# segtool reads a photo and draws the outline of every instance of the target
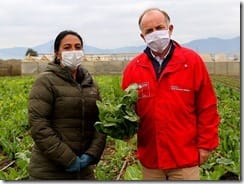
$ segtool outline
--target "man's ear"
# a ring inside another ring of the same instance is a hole
[[[141,33],[140,32],[140,37],[145,41],[144,35]]]
[[[174,27],[171,23],[169,26],[169,31],[170,37],[172,35]]]

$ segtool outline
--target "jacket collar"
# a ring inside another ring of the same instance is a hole
[[[155,58],[151,55],[150,48],[146,47],[143,53],[140,54],[137,58],[137,62],[139,65],[147,67],[151,65],[151,62],[148,62],[154,60],[156,62]],[[178,55],[175,51],[182,48],[182,46],[180,44],[173,40],[171,40],[172,44],[174,48],[173,54],[172,52],[171,54],[177,55],[177,58],[182,61],[185,59],[181,56],[183,55]],[[174,64],[176,64],[175,62]]]
[[[78,83],[83,86],[90,86],[93,82],[93,80],[91,76],[88,72],[87,70],[80,66],[77,69],[77,71],[76,80],[73,79],[72,74],[72,70],[70,68],[66,67],[62,67],[58,64],[53,63],[49,63],[46,70],[47,72],[51,72],[58,76],[59,77],[63,79],[72,83]]]
[[[165,68],[163,72],[164,74],[174,72],[178,70],[180,70],[184,69],[188,67],[188,61],[186,61],[185,57],[181,50],[183,47],[179,44],[176,42],[172,40],[172,42],[174,47],[173,54],[172,52],[173,57],[171,57],[170,61]],[[142,67],[154,69],[152,62],[152,61],[149,55],[144,52],[136,57],[135,59],[137,64]]]

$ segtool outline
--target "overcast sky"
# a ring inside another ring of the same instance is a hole
[[[174,30],[172,38],[181,43],[185,43],[192,40],[213,37],[217,37],[226,39],[235,37],[240,35],[240,5],[243,1],[231,0],[139,0],[0,0],[0,48],[6,48],[23,46],[26,47],[33,47],[37,45],[42,44],[54,39],[59,32],[65,29],[71,29],[77,31],[83,38],[86,45],[102,48],[117,48],[127,46],[137,46],[145,44],[139,35],[140,33],[137,22],[140,15],[146,8],[157,7],[168,12],[171,18],[171,22],[174,26]]]

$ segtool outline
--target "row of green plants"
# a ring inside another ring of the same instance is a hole
[[[212,76],[212,78],[218,100],[218,107],[219,113],[221,117],[221,121],[219,129],[220,144],[216,151],[213,152],[207,163],[201,166],[200,170],[201,174],[201,180],[217,180],[223,175],[229,171],[239,176],[240,178],[240,89],[240,85],[239,87],[240,82],[239,78],[235,77],[221,76]],[[141,180],[141,168],[140,163],[136,162],[126,169],[126,174],[124,178],[126,180]],[[109,98],[109,94],[113,94],[120,86],[120,78],[110,78],[111,84],[118,84],[118,86],[105,90],[112,92],[103,93],[104,98]],[[135,151],[136,147],[132,147],[131,153]],[[108,173],[104,172],[104,176]],[[112,103],[113,99],[110,97]],[[135,143],[132,145],[136,145],[136,141]],[[122,149],[120,152],[123,153]],[[111,177],[110,179],[115,179]]]
[[[28,100],[28,96],[30,88],[34,80],[34,77],[2,77],[0,80],[0,130],[1,134],[0,139],[0,150],[3,152],[0,156],[0,162],[7,160],[13,161],[11,166],[6,169],[0,168],[0,180],[20,180],[28,178],[28,166],[30,155],[30,151],[33,144],[33,141],[29,135],[28,128],[27,106]]]
[[[6,168],[0,168],[0,180],[23,180],[28,179],[28,167],[31,148],[33,145],[33,141],[29,135],[29,129],[27,112],[28,98],[30,89],[35,77],[28,76],[26,77],[4,77],[0,78],[0,130],[1,134],[0,139],[0,163],[8,159],[12,164]],[[218,100],[218,107],[221,118],[220,129],[219,127],[220,144],[216,151],[213,152],[208,162],[201,166],[201,180],[218,180],[221,175],[228,171],[235,173],[240,177],[240,93],[241,92],[218,80],[213,80]],[[130,141],[124,141],[115,139],[108,137],[105,152],[101,160],[98,164],[95,170],[96,180],[142,180],[141,170],[141,166],[135,156],[136,148],[136,135]],[[94,76],[99,86],[102,98],[111,100],[111,103],[116,100],[116,93],[120,93],[120,84],[121,76],[117,75],[106,75],[102,76]],[[215,79],[214,75],[211,79]]]
[[[201,180],[217,180],[224,174],[228,171],[236,174],[240,177],[240,132],[240,92],[237,90],[227,86],[220,82],[214,80],[214,83],[218,100],[218,105],[219,113],[221,118],[221,122],[219,128],[220,145],[210,158],[208,162],[201,167]]]

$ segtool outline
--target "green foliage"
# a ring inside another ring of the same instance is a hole
[[[141,180],[143,179],[141,170],[142,170],[140,163],[136,163],[136,164],[131,165],[127,167],[126,172],[124,176],[124,180]]]
[[[201,180],[217,180],[227,171],[232,172],[240,176],[240,94],[236,88],[234,89],[224,82],[223,81],[219,82],[219,77],[218,80],[214,80],[214,85],[216,90],[216,94],[218,99],[218,109],[221,118],[221,122],[219,128],[220,145],[213,153],[209,159],[208,162],[201,166]]]
[[[35,78],[32,77],[2,77],[0,80],[0,117],[0,130],[1,134],[0,139],[0,148],[4,154],[2,160],[6,159],[15,160],[14,168],[13,166],[3,171],[0,171],[0,179],[7,180],[19,180],[28,177],[27,169],[28,165],[28,161],[25,161],[21,158],[17,156],[23,152],[28,152],[31,148],[33,142],[31,138],[28,133],[28,129],[29,127],[28,122],[27,111],[28,95],[32,84]]]
[[[98,132],[104,133],[114,138],[119,139],[125,139],[131,137],[137,132],[138,126],[139,117],[137,115],[135,111],[135,107],[134,106],[137,100],[137,91],[138,87],[137,84],[132,84],[124,91],[123,91],[119,88],[113,88],[113,94],[110,98],[106,98],[101,101],[97,101],[97,105],[99,110],[99,119],[101,120],[95,123],[95,128],[96,128]],[[120,92],[114,92],[116,91],[122,91]]]
[[[4,153],[8,155],[10,159],[14,159],[15,153],[21,151],[21,143],[25,135],[28,130],[27,113],[27,100],[30,88],[34,78],[28,77],[24,78],[14,77],[5,77],[1,78],[0,87],[1,91],[0,92],[0,130],[1,134],[0,141],[0,146]]]
[[[125,173],[127,171],[125,166],[123,170],[123,165],[127,166],[131,163],[137,163],[134,157],[134,148],[135,150],[134,144],[129,143],[131,141],[127,142],[109,137],[107,139],[107,147],[109,147],[110,153],[105,155],[105,156],[98,164],[95,171],[95,175],[97,180],[119,180],[123,179],[123,174],[119,179],[118,177],[121,173]],[[136,173],[140,173],[140,170],[137,170]]]
[[[4,152],[0,156],[0,161],[9,159],[16,162],[8,168],[0,172],[0,180],[22,180],[28,178],[28,168],[31,148],[34,142],[29,135],[28,115],[27,114],[28,95],[35,77],[0,77],[0,130],[1,134],[0,139],[0,149]],[[220,128],[219,126],[220,145],[212,154],[207,163],[203,164],[200,169],[201,173],[201,180],[219,180],[219,177],[228,171],[235,173],[240,177],[240,101],[239,82],[233,80],[226,82],[219,77],[213,76],[215,89],[217,94],[218,102],[218,107],[221,118]],[[135,159],[136,145],[136,135],[128,142],[112,138],[108,136],[106,149],[110,150],[98,164],[95,170],[96,180],[142,180],[140,163]],[[97,81],[103,101],[110,102],[112,104],[117,103],[117,96],[123,96],[123,91],[119,90],[121,77],[117,75],[109,75],[105,76],[95,76],[95,80]],[[229,84],[235,85],[235,89],[231,86]],[[119,178],[117,176],[121,174]]]

